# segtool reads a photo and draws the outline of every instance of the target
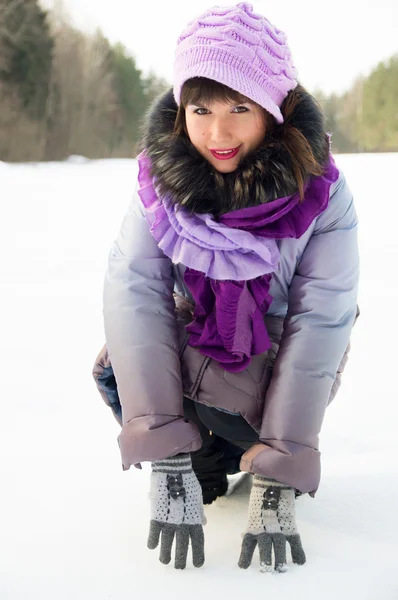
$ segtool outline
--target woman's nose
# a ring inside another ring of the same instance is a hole
[[[231,139],[232,137],[229,125],[225,120],[221,119],[214,119],[211,124],[210,129],[211,129],[210,133],[212,142],[215,144],[219,144],[223,145]],[[214,147],[217,148],[217,146]]]

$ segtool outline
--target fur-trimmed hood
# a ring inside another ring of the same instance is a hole
[[[176,136],[173,131],[178,108],[171,89],[162,95],[151,107],[144,125],[141,148],[146,150],[152,164],[151,174],[156,180],[156,187],[161,195],[168,195],[176,203],[186,208],[189,212],[210,213],[216,217],[232,210],[269,202],[278,198],[291,195],[297,192],[298,187],[286,142],[292,132],[292,128],[298,129],[305,137],[317,162],[324,166],[327,162],[329,151],[329,141],[325,132],[323,114],[315,100],[301,85],[295,89],[300,95],[300,101],[292,112],[286,116],[283,124],[275,126],[266,136],[261,146],[243,158],[234,172],[229,174],[221,174],[198,152],[186,136]],[[302,171],[303,181],[307,180],[310,174]]]

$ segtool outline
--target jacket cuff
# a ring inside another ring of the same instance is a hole
[[[265,477],[269,477],[296,489],[303,493],[307,493],[314,498],[320,482],[320,452],[309,447],[298,444],[276,440],[267,440],[267,444],[260,442],[255,444],[243,454],[240,463],[241,470]]]
[[[118,439],[121,454],[123,470],[127,470],[133,465],[140,469],[140,463],[146,461],[152,462],[183,453],[189,453],[199,449],[202,445],[202,439],[195,424],[187,421],[182,417],[165,415],[149,415],[135,418],[124,424]]]

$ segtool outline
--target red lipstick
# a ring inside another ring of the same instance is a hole
[[[211,154],[216,158],[220,160],[227,160],[232,158],[236,156],[239,151],[240,147],[240,146],[234,149],[210,149]]]

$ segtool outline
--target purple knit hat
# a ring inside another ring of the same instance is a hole
[[[193,77],[204,77],[214,80],[227,86],[256,102],[274,116],[278,123],[283,123],[283,117],[280,108],[289,91],[297,86],[297,71],[293,65],[285,34],[274,26],[264,17],[253,12],[253,6],[245,1],[234,6],[224,7],[216,6],[206,11],[203,15],[192,21],[178,39],[174,67],[174,97],[179,106],[181,91],[184,82]]]

